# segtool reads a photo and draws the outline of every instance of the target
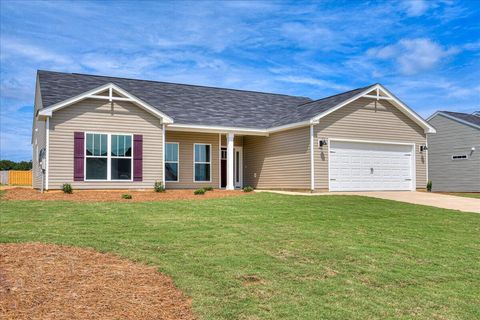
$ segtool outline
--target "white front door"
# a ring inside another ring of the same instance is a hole
[[[389,144],[340,141],[330,141],[329,166],[329,175],[330,191],[371,191],[394,190],[413,190],[414,176],[414,148],[410,145]]]
[[[241,147],[234,147],[234,184],[235,188],[243,188],[243,148]]]

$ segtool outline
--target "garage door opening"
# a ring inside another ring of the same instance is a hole
[[[402,144],[386,143],[330,140],[329,157],[329,187],[330,191],[388,191],[415,190],[415,144]]]

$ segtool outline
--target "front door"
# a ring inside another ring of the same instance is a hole
[[[242,147],[234,147],[234,184],[235,188],[243,188],[243,151]],[[222,147],[221,150],[221,188],[225,188],[227,184],[227,149]]]

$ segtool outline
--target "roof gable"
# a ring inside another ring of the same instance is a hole
[[[475,113],[472,114],[456,112],[446,111],[438,111],[435,113],[426,120],[429,121],[433,118],[437,116],[443,116],[450,119],[462,124],[470,126],[475,128],[480,129],[480,116]]]

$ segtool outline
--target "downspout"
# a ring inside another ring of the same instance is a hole
[[[312,193],[315,189],[315,181],[314,162],[314,124],[310,124],[310,163],[311,167],[310,169],[311,173],[311,177],[310,186]]]
[[[166,188],[165,169],[165,134],[166,132],[165,127],[166,127],[165,123],[162,123],[162,183],[164,187],[165,188]]]
[[[45,175],[45,188],[48,192],[49,186],[49,121],[50,117],[47,117],[46,120],[46,145],[45,149],[46,155],[45,160],[46,158]]]

